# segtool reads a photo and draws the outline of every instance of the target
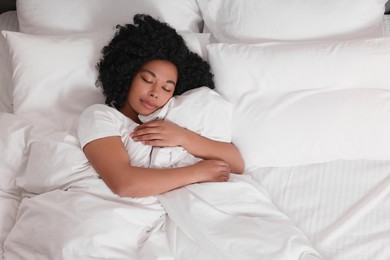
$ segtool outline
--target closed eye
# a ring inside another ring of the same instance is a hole
[[[168,92],[168,93],[172,91],[172,90],[167,88],[167,87],[164,86],[162,87],[164,91]]]
[[[153,83],[153,81],[146,78],[147,77],[141,76],[141,78],[142,78],[144,82],[149,83]]]

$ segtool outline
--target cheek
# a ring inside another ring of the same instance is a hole
[[[144,85],[140,80],[135,79],[130,87],[128,94],[129,97],[134,96],[145,94],[146,91],[147,93],[147,89]]]
[[[165,105],[170,99],[170,97],[171,99],[173,95],[170,93],[163,93],[165,94],[160,94],[159,105],[159,107],[161,107]]]

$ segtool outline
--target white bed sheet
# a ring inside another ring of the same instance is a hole
[[[390,203],[390,161],[369,161],[359,160],[357,161],[337,161],[319,164],[295,167],[261,168],[250,173],[256,181],[262,184],[267,190],[276,206],[283,212],[307,235],[314,246],[326,259],[337,260],[366,260],[370,259],[381,260],[390,259]]]

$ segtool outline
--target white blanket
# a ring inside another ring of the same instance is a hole
[[[172,222],[171,225],[177,225],[202,251],[198,259],[242,259],[303,259],[304,253],[316,254],[304,234],[273,205],[266,192],[247,176],[233,176],[231,182],[221,183],[196,184],[157,196],[164,208],[160,204],[154,196],[143,198],[122,198],[113,194],[91,168],[85,166],[85,158],[74,137],[64,133],[63,140],[55,142],[53,136],[47,136],[40,142],[36,141],[34,151],[45,156],[46,164],[57,168],[26,173],[29,177],[34,176],[36,180],[47,180],[41,182],[46,190],[37,196],[30,193],[34,190],[38,190],[39,181],[24,183],[24,189],[31,194],[26,194],[20,205],[16,223],[6,240],[4,245],[5,259],[91,259],[95,258],[124,259],[151,259],[150,255],[165,257],[172,257],[175,253],[171,250],[182,250],[171,245],[178,241],[172,241],[177,228],[165,229],[165,236],[160,234],[166,219],[165,209]],[[151,234],[159,234],[157,245],[148,243],[148,251],[142,249]],[[49,138],[53,146],[41,145],[39,150],[36,143],[47,143]],[[39,160],[36,156],[30,157]]]
[[[162,225],[166,216],[165,212],[155,197],[137,198],[122,198],[113,194],[90,166],[78,143],[78,139],[68,133],[54,132],[56,133],[30,135],[28,146],[29,157],[25,171],[16,179],[16,183],[23,188],[23,196],[16,219],[16,223],[8,235],[4,243],[4,258],[12,260],[23,259],[139,259],[138,254],[142,253],[143,245],[153,230]],[[151,255],[158,255],[162,259],[171,253],[168,245],[163,245],[168,241],[161,240],[162,246],[153,248],[158,252],[145,252],[145,259],[154,259]]]
[[[4,243],[4,258],[8,260],[29,259],[199,259],[311,259],[321,259],[303,233],[284,215],[274,206],[264,189],[252,181],[249,176],[233,176],[229,183],[211,183],[190,185],[161,195],[142,198],[122,198],[112,193],[89,164],[87,159],[81,149],[77,138],[70,133],[54,131],[31,131],[25,149],[28,159],[25,169],[16,179],[17,185],[23,189],[23,196],[16,219],[15,225],[8,235]],[[198,160],[184,150],[175,148],[152,149],[150,165],[162,167],[180,166]],[[177,161],[174,157],[158,156],[171,151],[182,154],[178,157],[187,159]],[[171,106],[164,117],[168,121],[174,110],[179,106]]]
[[[213,259],[244,259],[248,260],[263,259],[322,259],[302,232],[283,214],[274,206],[265,190],[257,184],[253,182],[249,176],[233,175],[229,183],[212,183],[191,185],[158,196],[168,215],[180,228],[183,232],[197,243],[202,251]]]

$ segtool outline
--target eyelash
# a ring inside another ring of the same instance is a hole
[[[148,83],[153,83],[153,81],[150,81],[145,78],[142,76],[141,77],[143,80],[144,81]]]
[[[169,93],[170,91],[171,93],[171,90],[164,87],[163,86],[163,90]]]
[[[153,83],[153,81],[150,81],[145,78],[142,76],[141,77],[143,80],[144,81],[147,83]],[[162,87],[164,91],[169,92],[167,93],[171,92],[171,90],[164,87]]]

